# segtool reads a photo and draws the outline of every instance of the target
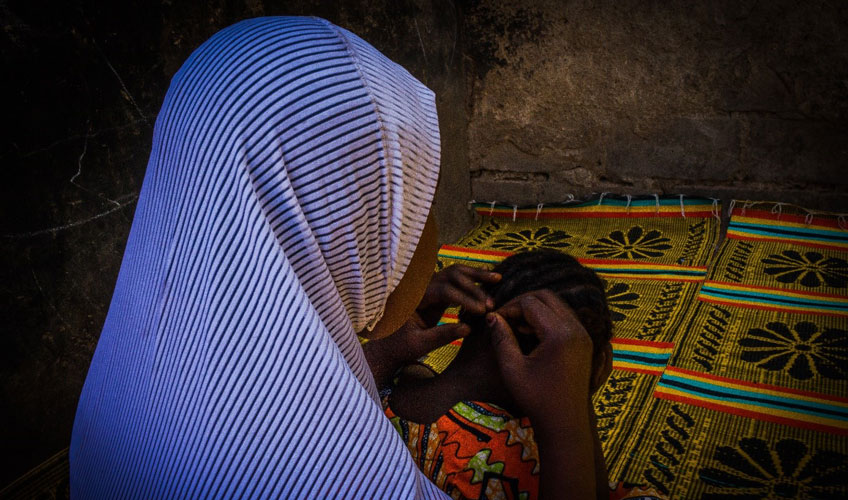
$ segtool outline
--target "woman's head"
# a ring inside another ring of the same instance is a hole
[[[352,33],[318,18],[270,18],[249,19],[223,30],[195,51],[174,79],[158,119],[148,178],[162,186],[147,186],[151,192],[177,192],[184,184],[187,198],[204,202],[201,208],[214,215],[188,214],[200,221],[224,219],[219,224],[229,232],[241,231],[240,242],[270,237],[298,276],[310,301],[334,336],[355,337],[350,333],[375,324],[391,291],[396,287],[410,261],[426,222],[438,179],[440,144],[434,94],[405,70]],[[258,245],[253,244],[242,254],[249,256]],[[256,225],[266,226],[258,237]],[[342,311],[350,321],[338,319]]]
[[[206,496],[217,480],[209,467],[188,466],[166,471],[165,463],[216,463],[228,472],[246,468],[257,473],[237,478],[226,487],[284,497],[328,497],[327,485],[345,484],[344,457],[371,464],[359,477],[369,488],[343,490],[353,497],[377,496],[375,491],[398,492],[417,481],[411,461],[381,464],[382,457],[401,457],[403,448],[374,402],[378,393],[354,331],[374,324],[410,262],[427,219],[438,178],[440,144],[434,95],[411,75],[354,34],[317,18],[265,17],[243,21],[219,32],[195,51],[174,77],[155,124],[152,150],[112,303],[79,405],[72,443],[78,497],[111,497],[122,491],[144,497],[172,497],[184,483],[194,488],[192,496]],[[345,450],[320,477],[304,477],[303,471],[326,467],[328,455],[319,447],[345,428]],[[296,460],[277,461],[251,451],[287,440]],[[284,430],[296,423],[317,429],[288,440]],[[133,470],[155,471],[143,486],[126,474]],[[214,440],[181,429],[215,429]],[[103,446],[107,439],[117,436],[126,447]],[[99,463],[117,464],[109,474],[99,474]],[[310,407],[328,410],[311,417]]]
[[[314,336],[329,336],[366,388],[373,384],[354,333],[377,323],[389,296],[403,277],[423,232],[438,180],[440,143],[434,94],[407,72],[357,36],[326,21],[314,18],[267,17],[243,21],[223,30],[197,49],[174,77],[156,122],[153,146],[125,260],[136,274],[121,270],[129,283],[149,283],[163,297],[184,297],[199,304],[193,311],[199,322],[228,318],[231,310],[255,318],[238,322],[248,335],[291,328],[291,335],[306,338],[302,327],[288,325],[293,320],[311,322]],[[242,335],[241,330],[234,331],[221,319],[220,335]],[[215,338],[218,333],[204,323],[196,328]],[[156,299],[149,303],[156,310],[169,310]]]

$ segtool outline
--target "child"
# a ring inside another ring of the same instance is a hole
[[[400,377],[384,402],[386,414],[403,438],[420,469],[438,486],[454,498],[538,498],[540,476],[539,453],[529,419],[525,417],[505,386],[484,317],[462,312],[459,320],[472,328],[455,359],[442,373],[423,378]],[[496,283],[482,283],[481,288],[494,300],[494,309],[499,309],[513,299],[529,292],[548,289],[572,309],[592,340],[592,359],[591,380],[575,383],[589,383],[591,395],[605,381],[611,369],[612,355],[610,342],[612,325],[602,282],[593,271],[580,265],[574,258],[556,251],[541,250],[511,256],[492,269],[503,277]],[[600,497],[607,497],[607,477],[590,400],[587,404],[595,448],[595,484]],[[532,352],[538,341],[526,323],[513,320],[511,325],[524,355]]]

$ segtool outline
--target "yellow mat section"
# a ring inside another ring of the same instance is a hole
[[[550,247],[573,255],[604,277],[614,322],[614,371],[594,400],[611,480],[649,484],[675,498],[842,498],[848,495],[848,296],[848,236],[843,219],[834,215],[809,213],[779,204],[736,204],[724,242],[717,249],[720,207],[711,199],[680,197],[631,199],[609,197],[584,203],[523,209],[478,203],[479,225],[454,245],[444,245],[439,254],[439,268],[455,263],[488,266],[514,253]],[[460,346],[456,343],[430,354],[422,361],[438,371],[446,367]],[[456,321],[456,311],[448,311],[442,321]]]

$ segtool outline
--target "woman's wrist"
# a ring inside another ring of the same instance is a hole
[[[533,423],[534,435],[538,448],[541,467],[540,498],[544,499],[568,497],[573,498],[595,498],[597,494],[596,467],[588,413],[583,409],[567,418],[563,414],[557,418],[545,418]]]
[[[396,357],[396,350],[391,348],[390,336],[383,339],[377,339],[366,342],[363,346],[363,350],[378,389],[388,386],[391,382],[392,376],[399,367],[400,363]]]
[[[584,432],[590,428],[590,420],[588,414],[584,409],[579,411],[564,411],[541,415],[535,417],[531,415],[530,418],[534,431],[534,435],[548,439],[558,440],[578,432]]]
[[[589,424],[589,407],[591,403],[588,393],[588,387],[580,387],[573,385],[563,385],[561,391],[556,395],[523,408],[524,412],[534,423],[534,428],[538,427],[553,430],[570,422],[581,426]]]

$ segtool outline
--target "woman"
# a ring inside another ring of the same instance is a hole
[[[419,472],[379,406],[377,388],[400,366],[470,330],[464,325],[436,327],[434,319],[449,301],[482,315],[493,305],[473,282],[498,280],[495,274],[469,269],[441,274],[426,285],[435,263],[436,241],[428,215],[438,177],[439,137],[433,93],[358,37],[318,18],[263,18],[245,21],[219,32],[194,52],[173,79],[156,123],[153,147],[112,302],[78,406],[70,450],[72,496],[79,498],[437,498],[445,496]],[[505,384],[519,405],[541,424],[535,432],[554,445],[540,447],[540,461],[557,474],[541,474],[541,492],[552,499],[565,492],[580,499],[594,494],[591,444],[584,410],[588,380],[591,341],[570,310],[544,298],[525,297],[488,316]],[[523,319],[542,342],[530,357],[520,353],[508,324]],[[404,325],[398,333],[361,347],[356,332],[380,338]]]
[[[71,490],[76,498],[341,497],[370,498],[443,496],[418,471],[379,406],[375,383],[355,333],[393,330],[422,294],[424,285],[414,285],[379,327],[385,304],[409,266],[426,222],[438,178],[439,136],[433,94],[410,75],[353,34],[317,18],[259,18],[224,29],[198,48],[174,77],[156,123],[152,151],[112,302],[80,399],[71,442]],[[432,271],[435,250],[432,237],[420,254],[434,256],[412,266]],[[452,340],[452,329],[426,332],[436,343]],[[405,355],[434,346],[425,342]]]

